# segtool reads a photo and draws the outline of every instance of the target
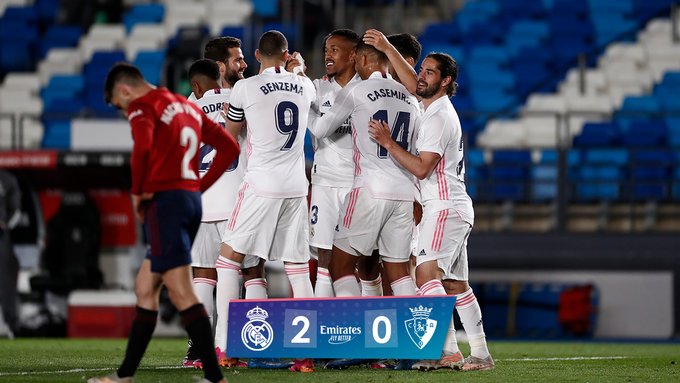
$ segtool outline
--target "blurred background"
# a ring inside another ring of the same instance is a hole
[[[483,309],[486,333],[493,337],[556,339],[670,339],[680,335],[680,2],[669,0],[215,0],[0,0],[0,293],[3,304],[0,336],[125,336],[134,305],[133,277],[144,254],[143,237],[133,218],[129,197],[129,154],[132,144],[127,121],[102,100],[103,81],[112,63],[125,60],[136,64],[150,82],[188,96],[187,68],[202,55],[203,44],[213,36],[228,35],[241,38],[250,76],[259,69],[253,54],[260,33],[273,28],[286,34],[291,49],[303,52],[312,79],[324,75],[322,37],[335,28],[351,28],[360,33],[371,27],[389,33],[412,32],[423,45],[423,55],[438,50],[451,54],[459,64],[458,94],[452,98],[466,137],[466,185],[475,205],[476,224],[469,242],[470,277]],[[271,297],[289,296],[289,289],[279,264],[267,267]],[[182,334],[171,308],[166,308],[158,333]],[[314,159],[310,144],[306,146],[308,164]]]

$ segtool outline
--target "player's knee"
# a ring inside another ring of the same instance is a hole
[[[468,281],[463,281],[457,280],[448,279],[441,281],[447,293],[454,295],[461,294],[469,290],[470,288]]]

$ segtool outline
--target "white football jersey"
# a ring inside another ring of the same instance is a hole
[[[329,137],[318,138],[313,137],[315,153],[311,176],[312,184],[333,187],[352,187],[354,176],[352,131],[351,118],[347,118]],[[314,81],[317,93],[316,104],[322,115],[328,112],[333,105],[337,94],[342,88],[334,79],[334,77],[327,80],[319,79]],[[362,80],[356,75],[347,85]]]
[[[246,166],[246,160],[244,150],[242,150],[238,158],[233,162],[222,176],[207,190],[202,195],[202,206],[203,212],[202,221],[206,222],[224,220],[228,219],[236,199],[239,186],[243,180],[244,170]],[[225,121],[222,115],[223,104],[229,102],[231,89],[214,89],[206,92],[201,99],[194,101],[212,121],[224,125]],[[200,151],[200,162],[199,173],[202,177],[209,168],[214,158],[216,152],[211,146],[202,144]],[[240,146],[245,139],[240,138],[239,142]]]
[[[453,208],[461,217],[465,221],[472,225],[474,220],[474,213],[471,199],[467,193],[464,182],[464,151],[461,125],[457,114],[448,97],[444,95],[431,104],[419,120],[419,130],[416,145],[417,153],[430,152],[439,154],[441,158],[428,178],[419,181],[423,204],[426,206],[435,204],[435,208]]]
[[[308,185],[305,172],[304,143],[304,136],[307,125],[310,108],[316,97],[314,85],[310,79],[286,71],[278,66],[265,69],[261,74],[237,82],[232,90],[228,118],[233,121],[247,121],[247,135],[246,148],[248,164],[245,173],[244,179],[253,189],[257,196],[272,198],[295,198],[307,195]]]
[[[413,134],[416,128],[415,123],[420,113],[417,99],[407,91],[405,87],[392,79],[390,75],[375,71],[368,79],[348,85],[337,93],[334,107],[321,117],[317,118],[311,130],[318,137],[329,136],[344,121],[351,115],[354,149],[355,177],[353,188],[366,188],[372,197],[380,199],[410,201],[414,200],[414,177],[391,158],[386,150],[371,139],[368,132],[368,122],[372,119],[386,121],[391,128],[393,139],[407,150],[411,151]]]

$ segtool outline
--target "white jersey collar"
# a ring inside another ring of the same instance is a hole
[[[262,73],[289,73],[291,72],[287,72],[284,67],[280,66],[276,66],[274,67],[270,67],[263,70]]]
[[[369,76],[369,80],[371,78],[385,78],[392,79],[392,76],[388,73],[383,73],[379,71],[375,71]]]

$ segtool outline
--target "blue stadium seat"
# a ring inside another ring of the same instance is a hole
[[[576,185],[576,199],[583,201],[594,201],[598,200],[613,201],[619,199],[620,195],[620,187],[618,183],[608,182],[602,182],[600,183],[580,183]]]
[[[466,166],[471,167],[482,167],[486,165],[485,156],[484,151],[477,149],[471,149],[466,151],[465,155],[467,161]]]
[[[457,24],[453,23],[434,23],[426,26],[425,31],[418,37],[423,46],[433,43],[455,43],[462,42],[462,34]]]
[[[271,18],[276,17],[279,13],[279,6],[277,0],[253,0],[253,10],[254,14],[264,18]],[[269,30],[265,28],[264,31]]]
[[[126,27],[126,30],[129,32],[133,29],[134,25],[141,23],[159,23],[163,21],[165,9],[162,4],[134,4],[128,13],[123,16],[123,23]]]
[[[618,124],[614,122],[606,122],[602,123],[588,123],[584,124],[582,132],[573,138],[573,147],[607,147],[620,145],[622,141],[621,130]]]
[[[45,129],[42,144],[42,148],[49,149],[69,149],[71,138],[70,140],[71,126],[70,119],[44,119],[43,122]]]
[[[40,40],[38,48],[38,58],[42,58],[46,56],[49,50],[54,47],[76,47],[82,35],[82,29],[78,26],[55,25],[48,28],[45,35]]]
[[[133,64],[139,68],[147,81],[158,86],[160,83],[160,77],[165,59],[166,55],[166,51],[140,51],[137,55],[133,63]]]
[[[674,153],[668,150],[654,149],[648,150],[637,150],[633,152],[632,162],[635,164],[665,166],[669,166],[673,165],[675,160]]]
[[[631,147],[645,147],[666,146],[667,144],[668,129],[663,121],[651,121],[647,122],[640,122],[632,123],[627,131],[623,135],[623,145]]]
[[[234,37],[239,39],[243,42],[245,34],[245,30],[244,27],[240,27],[228,26],[223,28],[221,32],[221,36],[229,36]]]
[[[619,111],[625,112],[640,113],[645,115],[652,114],[657,114],[661,112],[661,108],[657,100],[652,96],[630,96],[625,98],[623,103]]]
[[[680,116],[676,117],[670,117],[665,120],[668,127],[668,143],[670,147],[680,148]]]
[[[629,152],[625,149],[590,149],[583,152],[583,155],[580,159],[582,164],[608,164],[622,166],[626,165],[629,160]]]
[[[3,22],[11,21],[24,23],[27,24],[31,24],[36,22],[38,18],[38,13],[35,7],[12,6],[8,6],[5,10],[2,16]]]

